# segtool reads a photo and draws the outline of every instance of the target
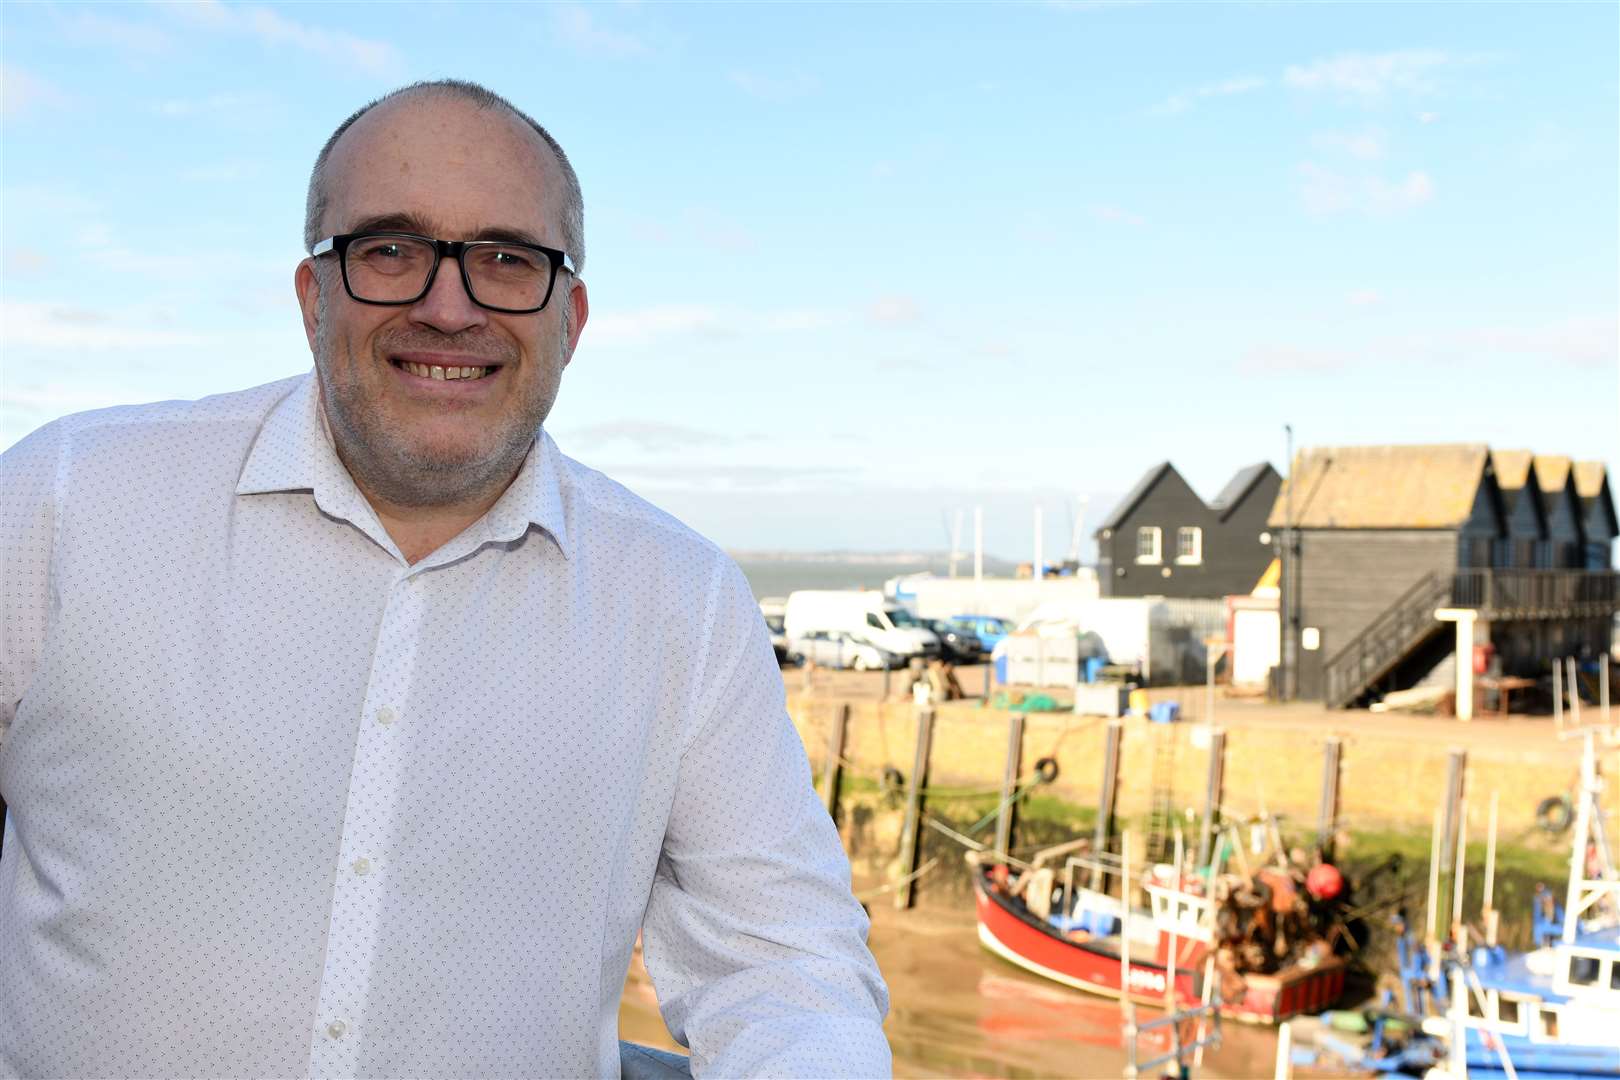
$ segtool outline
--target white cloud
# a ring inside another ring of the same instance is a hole
[[[1580,367],[1613,367],[1620,358],[1620,322],[1613,314],[1600,316],[1578,316],[1535,325],[1499,325],[1466,329],[1440,335],[1409,339],[1401,344],[1410,353],[1445,360],[1465,360],[1487,353],[1554,361]]]
[[[175,49],[176,43],[172,35],[152,23],[113,17],[82,9],[72,16],[63,19],[60,24],[65,38],[74,43],[111,47],[122,52],[147,57],[168,54]]]
[[[819,91],[819,82],[814,77],[801,73],[774,76],[745,71],[735,71],[730,76],[730,81],[749,95],[765,101],[781,103],[800,99]]]
[[[291,19],[268,7],[228,5],[217,0],[198,0],[192,3],[168,6],[162,9],[199,26],[217,32],[250,36],[268,46],[294,48],[335,62],[340,70],[351,69],[373,76],[392,76],[404,67],[396,49],[390,43],[326,29]]]
[[[1116,223],[1137,226],[1145,225],[1145,219],[1140,215],[1112,205],[1100,205],[1092,207],[1091,211],[1092,215],[1096,220],[1108,223]]]
[[[68,95],[53,84],[28,72],[10,65],[0,65],[0,109],[5,117],[20,117],[36,110],[61,108],[69,103]]]
[[[921,310],[915,298],[900,293],[878,297],[867,309],[867,316],[870,321],[881,324],[904,324],[915,323],[920,318]]]
[[[1154,107],[1150,111],[1162,114],[1180,113],[1188,109],[1198,100],[1247,93],[1267,86],[1266,79],[1254,76],[1239,76],[1200,86],[1194,89],[1173,95]]]
[[[628,419],[600,423],[568,431],[567,436],[570,444],[586,448],[593,448],[612,443],[627,443],[644,452],[658,454],[729,443],[735,440],[715,433],[668,422]]]
[[[1370,161],[1382,158],[1385,151],[1385,137],[1383,131],[1376,129],[1370,129],[1360,132],[1323,132],[1313,136],[1312,141],[1318,148],[1332,152],[1345,154],[1358,160]]]
[[[43,348],[100,349],[153,347],[198,347],[216,345],[217,338],[161,325],[162,320],[151,312],[118,312],[30,302],[8,300],[0,303],[0,339],[8,349],[23,347]]]
[[[1396,92],[1425,93],[1434,89],[1434,73],[1452,60],[1445,52],[1437,50],[1402,50],[1375,54],[1347,53],[1315,61],[1307,65],[1290,65],[1285,69],[1283,80],[1286,85],[1303,91],[1328,91],[1369,102],[1380,100]]]
[[[1420,124],[1427,125],[1434,123],[1440,119],[1439,113],[1430,111],[1416,113],[1416,118]]]
[[[1354,354],[1340,349],[1287,344],[1255,346],[1237,360],[1237,370],[1246,374],[1287,373],[1331,373],[1362,362],[1361,357],[1375,360],[1382,367],[1419,364],[1473,364],[1495,356],[1568,365],[1579,368],[1613,368],[1620,359],[1620,320],[1613,314],[1594,316],[1575,316],[1543,323],[1452,328],[1435,332],[1398,336],[1373,341]]]
[[[262,94],[243,94],[221,93],[198,98],[182,99],[169,99],[156,103],[152,108],[160,115],[171,117],[184,117],[216,113],[237,112],[262,108],[270,102],[270,97]]]
[[[1431,201],[1435,193],[1435,183],[1426,171],[1417,170],[1394,182],[1373,174],[1345,175],[1306,161],[1298,167],[1301,203],[1308,212],[1325,215],[1351,212],[1372,215],[1382,215],[1411,209]]]
[[[1381,294],[1375,290],[1369,289],[1352,290],[1346,297],[1347,302],[1352,306],[1361,307],[1373,306],[1381,301]]]
[[[646,43],[633,35],[605,28],[597,24],[591,10],[580,4],[563,4],[553,8],[553,21],[560,38],[577,50],[585,53],[624,56],[644,55],[650,51]]]
[[[785,309],[770,311],[754,311],[698,305],[668,304],[627,311],[601,311],[593,313],[586,332],[586,341],[593,346],[635,347],[683,337],[712,339],[774,334],[792,334],[824,329],[849,322],[848,313],[817,309]]]

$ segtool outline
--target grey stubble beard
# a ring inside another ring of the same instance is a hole
[[[414,443],[380,414],[359,380],[340,378],[333,360],[337,347],[326,312],[326,288],[323,282],[316,336],[316,367],[324,410],[338,455],[363,493],[399,507],[426,509],[493,500],[513,480],[535,442],[554,397],[543,393],[525,401],[526,408],[475,455],[434,454]],[[386,356],[379,355],[362,362],[388,364]],[[526,373],[510,372],[506,377],[521,377]],[[381,351],[385,343],[379,340],[375,347]]]

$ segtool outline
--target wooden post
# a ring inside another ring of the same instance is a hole
[[[1483,904],[1483,915],[1486,944],[1493,947],[1497,944],[1499,925],[1499,914],[1494,908],[1494,881],[1499,792],[1493,790],[1490,804]]]
[[[1552,666],[1553,684],[1553,702],[1555,733],[1561,735],[1563,728],[1563,700],[1562,677],[1563,664],[1561,659],[1555,659]]]
[[[1600,707],[1602,715],[1602,722],[1606,727],[1610,725],[1610,706],[1609,675],[1610,661],[1609,656],[1604,656],[1600,662],[1599,671],[1599,687]]]
[[[1567,683],[1570,700],[1570,721],[1573,726],[1578,728],[1582,725],[1580,691],[1578,679],[1578,667],[1574,657],[1568,657],[1565,662],[1567,666]]]
[[[1457,813],[1464,796],[1464,782],[1467,758],[1466,749],[1453,748],[1449,751],[1444,812],[1441,865],[1446,867],[1453,863],[1457,831]]]
[[[912,770],[907,779],[907,797],[902,832],[902,847],[900,867],[901,883],[895,894],[895,909],[908,910],[914,903],[916,880],[914,876],[919,865],[922,822],[935,712],[931,704],[916,708],[917,723],[916,742]]]
[[[1225,733],[1223,729],[1216,728],[1210,731],[1208,768],[1205,799],[1197,865],[1201,867],[1208,866],[1211,862],[1223,794]]]
[[[1123,722],[1118,720],[1109,721],[1106,735],[1101,793],[1096,821],[1092,852],[1093,858],[1100,859],[1108,850],[1112,835],[1117,801]],[[1094,868],[1090,887],[1096,890],[1106,890],[1106,876]]]
[[[1425,944],[1429,956],[1431,978],[1438,970],[1438,939],[1435,932],[1435,925],[1437,920],[1440,867],[1442,849],[1443,809],[1437,807],[1434,814],[1431,842],[1430,864],[1426,907]]]
[[[1285,1021],[1278,1028],[1277,1050],[1274,1068],[1274,1080],[1288,1080],[1291,1076],[1291,1022]]]
[[[830,726],[823,772],[823,803],[836,825],[839,820],[839,801],[842,765],[849,717],[851,708],[847,702],[837,707],[835,718]]]
[[[1014,798],[1021,769],[1022,748],[1025,717],[1023,713],[1016,713],[1008,718],[1008,740],[1000,802],[998,810],[994,852],[998,860],[1004,860],[1010,848],[1012,835],[1015,826],[1017,806]]]
[[[1463,900],[1466,863],[1467,807],[1465,798],[1458,809],[1455,860],[1453,882],[1451,935],[1455,941],[1459,957],[1468,955],[1467,933],[1463,920]]]
[[[1333,861],[1340,806],[1340,786],[1342,771],[1342,738],[1331,737],[1326,740],[1324,747],[1324,766],[1317,838],[1318,848],[1324,860]]]

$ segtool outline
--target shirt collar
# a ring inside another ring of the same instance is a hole
[[[308,490],[323,513],[355,524],[392,549],[374,513],[336,453],[323,413],[315,372],[309,372],[267,417],[240,473],[235,492],[239,495]],[[547,532],[566,558],[568,546],[560,450],[543,430],[515,479],[494,506],[459,539],[472,538],[476,544],[519,540],[532,523]],[[445,547],[461,547],[456,540]]]

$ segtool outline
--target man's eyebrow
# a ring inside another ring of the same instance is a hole
[[[438,229],[426,219],[413,213],[403,212],[376,215],[362,219],[350,231],[356,233],[374,231],[402,231],[430,237],[437,236]],[[469,239],[510,242],[544,246],[539,238],[526,230],[507,226],[487,226],[479,228]]]

